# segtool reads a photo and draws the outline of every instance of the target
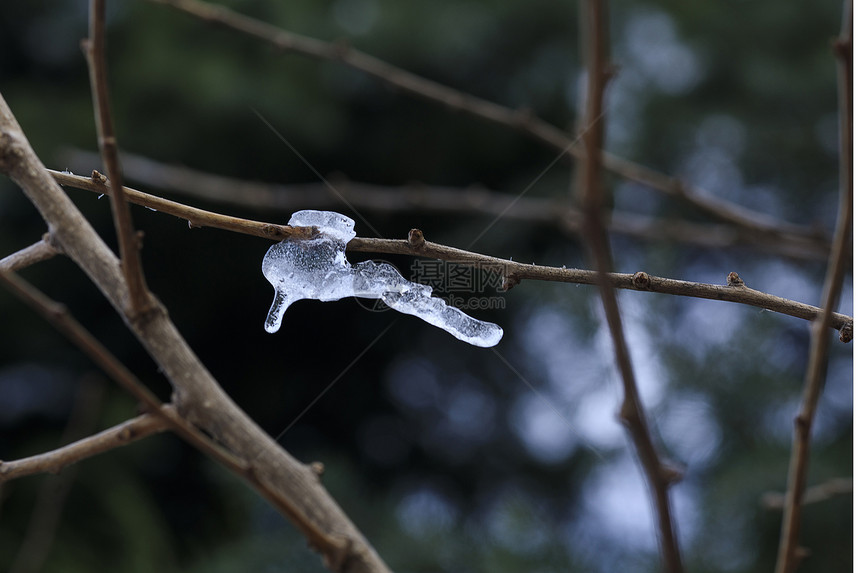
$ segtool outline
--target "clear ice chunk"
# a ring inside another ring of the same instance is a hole
[[[351,296],[381,300],[394,310],[415,316],[448,332],[460,340],[481,347],[495,346],[502,338],[503,330],[496,324],[475,319],[437,297],[433,297],[431,287],[406,280],[391,264],[372,261],[361,262],[353,266],[347,260],[345,254],[346,245],[355,235],[353,220],[339,213],[326,211],[305,210],[294,213],[288,224],[292,226],[316,226],[320,233],[310,240],[285,240],[272,246],[265,255],[262,266],[263,274],[275,289],[275,297],[265,322],[265,330],[273,334],[280,328],[285,311],[295,301],[305,299],[332,301]]]

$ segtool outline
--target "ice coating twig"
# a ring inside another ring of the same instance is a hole
[[[279,329],[286,309],[295,301],[305,299],[332,301],[350,296],[378,299],[397,311],[418,317],[433,325],[445,330],[460,340],[482,347],[495,346],[500,340],[504,332],[498,325],[473,318],[439,298],[433,297],[431,287],[406,280],[391,264],[369,261],[351,266],[345,255],[346,244],[355,237],[354,220],[335,212],[306,210],[294,213],[289,222],[290,226],[316,226],[320,232],[315,238],[306,240],[285,240],[271,247],[264,258],[262,266],[263,274],[275,289],[275,297],[265,322],[266,331],[272,333]]]

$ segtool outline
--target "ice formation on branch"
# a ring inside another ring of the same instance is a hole
[[[339,213],[326,211],[305,210],[294,213],[288,224],[292,226],[316,226],[320,233],[310,240],[285,240],[272,246],[265,255],[262,266],[263,274],[275,289],[275,297],[265,322],[265,330],[272,333],[279,329],[286,309],[295,301],[305,299],[332,301],[351,296],[381,300],[390,307],[400,312],[416,316],[464,341],[477,346],[488,347],[496,345],[503,335],[503,329],[496,324],[475,319],[437,297],[431,297],[432,287],[406,280],[391,264],[371,261],[361,262],[353,266],[347,260],[345,254],[346,245],[355,235],[353,220]]]

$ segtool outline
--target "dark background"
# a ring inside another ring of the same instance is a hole
[[[279,440],[299,460],[325,462],[324,483],[393,569],[400,571],[590,571],[655,570],[659,563],[648,497],[630,444],[614,416],[622,394],[596,293],[591,287],[526,281],[505,294],[488,288],[481,296],[503,298],[504,309],[468,312],[504,326],[506,336],[495,350],[471,347],[411,316],[367,310],[353,300],[295,303],[275,336],[261,328],[273,294],[259,269],[268,241],[187,224],[170,216],[134,207],[134,223],[146,233],[143,257],[147,280],[193,348],[227,391],[266,431],[277,437],[337,378],[337,382]],[[384,185],[484,186],[516,197],[552,162],[557,152],[510,130],[412,98],[342,65],[277,53],[266,45],[148,2],[109,3],[109,75],[120,148],[161,161],[237,178],[286,184],[318,181],[313,172],[256,116],[255,109],[322,174]],[[611,4],[612,59],[620,68],[607,93],[607,148],[620,156],[687,179],[724,199],[830,233],[835,219],[838,173],[836,71],[830,44],[840,28],[841,2],[653,1],[626,0]],[[798,407],[809,339],[807,322],[740,305],[626,291],[619,294],[636,372],[659,445],[686,475],[672,493],[685,560],[691,571],[761,571],[774,565],[781,513],[762,507],[762,494],[785,489],[793,416]],[[45,571],[319,571],[323,567],[289,524],[235,478],[170,435],[161,435],[79,464],[62,508]],[[235,0],[230,7],[286,29],[326,40],[348,39],[353,46],[433,80],[514,108],[529,107],[539,116],[568,131],[576,124],[582,76],[576,2],[339,0],[335,2]],[[100,165],[71,166],[69,150],[96,150],[87,71],[78,43],[86,34],[86,3],[65,0],[4,3],[0,11],[0,89],[46,166],[84,173]],[[78,400],[99,430],[136,414],[135,402],[102,378],[84,356],[6,291],[0,291],[0,459],[14,459],[56,447]],[[817,305],[826,262],[781,258],[754,248],[710,249],[613,235],[616,269],[719,284],[734,270],[753,288]],[[63,304],[161,397],[169,400],[169,386],[108,304],[71,261],[58,257],[21,273]],[[836,342],[816,421],[809,484],[852,475],[852,348]],[[557,228],[501,218],[470,248],[476,252],[553,266],[585,267],[581,241]],[[812,551],[802,571],[846,570],[851,558],[851,496],[839,496],[804,509],[802,543]],[[488,216],[423,212],[388,214],[358,210],[386,238],[402,238],[416,226],[431,240],[465,249],[493,220]],[[19,564],[38,500],[57,488],[55,477],[28,477],[0,488],[0,564]],[[38,241],[46,226],[18,188],[0,180],[0,256]],[[708,216],[655,191],[609,176],[615,207],[624,212],[708,222]],[[67,192],[111,246],[115,243],[108,202],[86,191]],[[569,198],[571,167],[562,160],[546,172],[524,196]],[[232,215],[285,223],[291,215],[170,195],[174,199]],[[374,236],[356,213],[336,202],[332,208],[356,219],[358,236]],[[379,255],[410,276],[411,257]],[[850,276],[839,312],[853,313]],[[128,181],[140,189],[168,197],[164,190]]]

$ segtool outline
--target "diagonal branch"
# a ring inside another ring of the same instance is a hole
[[[795,419],[793,442],[784,507],[782,528],[776,568],[776,573],[790,573],[796,570],[804,553],[799,546],[800,517],[808,472],[810,449],[810,436],[819,398],[825,383],[828,351],[831,337],[826,325],[828,316],[838,303],[842,288],[849,244],[852,230],[853,200],[853,146],[852,51],[853,45],[852,0],[844,2],[843,29],[835,45],[839,86],[840,122],[840,202],[837,228],[833,240],[833,246],[823,289],[821,306],[823,310],[813,323],[808,362],[800,411]]]
[[[516,110],[477,97],[424,78],[357,50],[342,42],[331,43],[293,33],[236,12],[226,7],[195,0],[149,0],[155,3],[167,5],[204,21],[257,38],[282,51],[296,53],[318,59],[343,63],[407,93],[524,133],[557,151],[567,151],[572,159],[585,157],[583,146],[573,144],[573,139],[562,130],[537,117],[528,109]],[[780,221],[767,214],[758,212],[724,201],[702,189],[652,169],[602,151],[599,159],[606,169],[621,176],[682,200],[718,219],[760,234],[789,239],[797,234],[814,240],[820,235],[802,226]]]
[[[134,317],[141,313],[151,310],[153,304],[145,282],[139,252],[139,238],[134,230],[130,210],[123,193],[121,173],[118,156],[117,142],[112,123],[108,91],[105,55],[105,0],[91,0],[90,5],[89,38],[81,43],[88,63],[99,147],[101,151],[104,164],[112,185],[111,205],[117,236],[123,273],[128,287],[128,301],[130,316]]]
[[[0,271],[16,271],[26,267],[51,258],[60,252],[51,244],[50,235],[46,234],[41,240],[27,247],[9,255],[0,260]]]
[[[416,244],[404,240],[357,237],[347,244],[349,251],[420,256],[473,265],[487,265],[500,270],[505,277],[506,284],[511,287],[522,280],[534,280],[596,285],[596,271],[554,267],[516,262],[426,241]],[[726,285],[707,284],[653,276],[643,272],[631,273],[609,273],[607,277],[613,288],[643,291],[744,304],[811,321],[819,315],[821,308],[748,288],[736,274]],[[125,187],[125,192],[130,202],[187,220],[190,227],[210,227],[279,241],[288,238],[313,238],[315,228],[293,227],[228,216],[200,209]],[[48,170],[59,184],[100,193],[110,193],[109,189],[100,174],[92,178],[77,176]],[[829,326],[840,331],[844,343],[853,339],[853,317],[833,312],[830,316]]]
[[[128,444],[170,428],[167,418],[147,413],[120,424],[51,451],[13,461],[0,461],[0,483],[14,479],[40,473],[57,473],[69,465]],[[172,408],[172,406],[165,406],[162,408]]]
[[[853,495],[853,481],[851,477],[845,478],[833,478],[813,486],[806,487],[801,503],[805,505],[827,501],[838,496]],[[760,505],[766,509],[773,510],[784,510],[786,499],[785,493],[780,492],[770,491],[762,494],[760,501]]]
[[[399,186],[387,186],[351,181],[336,175],[329,178],[337,185],[338,194],[355,207],[387,213],[422,211],[458,215],[471,213],[532,223],[556,225],[563,233],[573,235],[581,232],[582,214],[569,200],[540,197],[514,197],[509,194],[489,190],[476,185],[463,188],[435,186],[415,183]],[[121,153],[124,176],[139,183],[209,201],[271,211],[291,212],[301,209],[333,207],[339,204],[338,198],[327,192],[325,184],[313,183],[283,185],[251,181],[207,173],[181,166],[165,164],[139,155]],[[710,248],[741,246],[757,249],[771,256],[775,254],[799,260],[826,260],[830,246],[830,239],[811,239],[805,236],[792,236],[792,240],[754,233],[738,225],[693,223],[679,219],[663,219],[615,211],[606,223],[609,232],[652,241],[672,241]],[[97,158],[94,153],[71,150],[63,154],[64,163],[86,173]]]
[[[606,5],[603,0],[580,0],[580,33],[588,78],[583,123],[590,126],[583,135],[585,154],[578,166],[578,190],[584,218],[583,235],[597,271],[597,282],[615,353],[615,357],[623,387],[623,399],[619,415],[632,439],[651,491],[664,568],[668,573],[680,573],[683,569],[668,489],[681,476],[662,462],[650,433],[623,330],[620,308],[608,275],[612,267],[610,246],[603,219],[605,215],[605,188],[602,181],[601,151],[604,137],[604,99],[605,89],[611,75],[608,52]]]

